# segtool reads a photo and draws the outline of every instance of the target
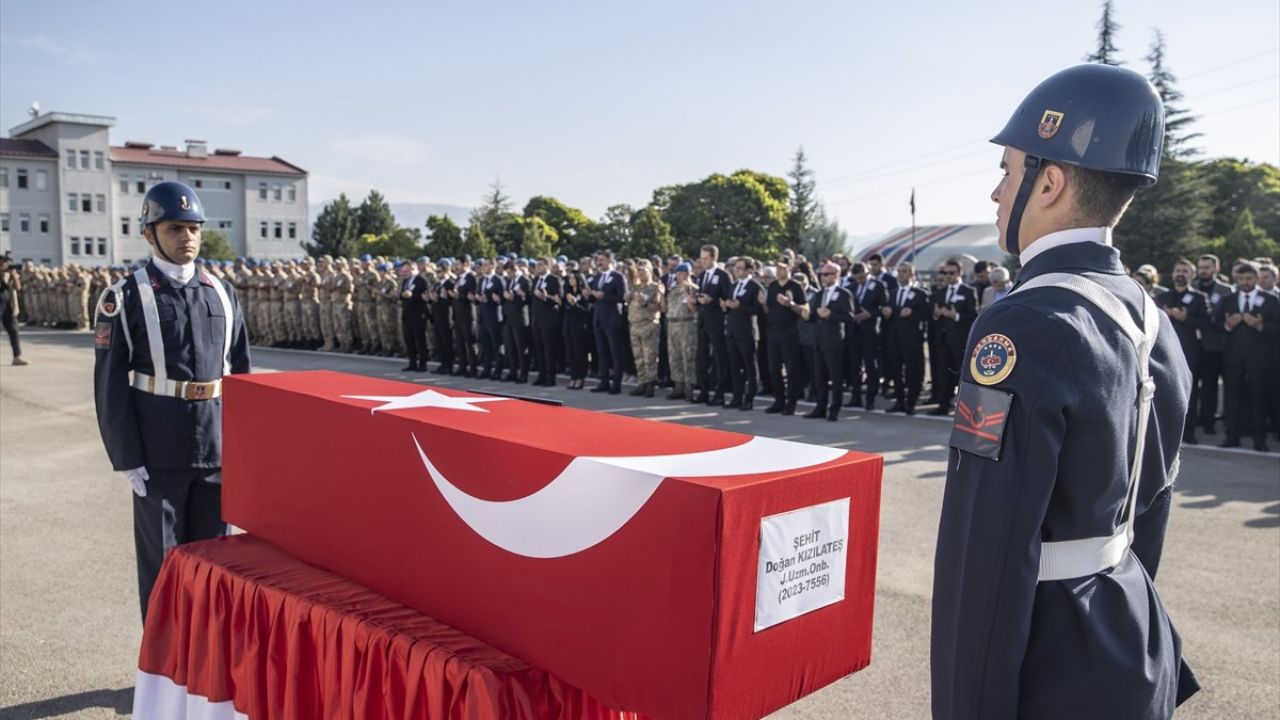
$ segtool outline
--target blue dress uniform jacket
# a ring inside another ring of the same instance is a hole
[[[221,467],[221,398],[195,401],[152,394],[130,387],[130,371],[155,375],[155,366],[149,348],[141,302],[134,275],[129,274],[115,293],[109,289],[95,327],[95,398],[99,429],[114,470],[122,471],[145,466],[149,470],[204,468]],[[226,314],[212,283],[221,282],[231,302],[234,318],[230,357],[231,373],[249,373],[250,361],[248,337],[233,286],[200,270],[185,286],[177,287],[150,262],[146,269],[154,291],[164,347],[167,376],[176,381],[211,381],[222,377]]]
[[[1133,344],[1114,321],[1070,290],[1050,287],[1012,294],[986,310],[976,321],[965,358],[936,553],[931,648],[933,715],[938,719],[1075,718],[1130,720],[1171,717],[1175,706],[1199,688],[1181,659],[1181,643],[1153,585],[1161,555],[1191,379],[1177,337],[1163,312],[1150,364],[1155,390],[1136,504],[1133,546],[1114,569],[1076,579],[1038,582],[1042,543],[1113,535],[1124,524],[1128,478],[1136,441],[1137,357]],[[1120,298],[1136,322],[1142,323],[1142,289],[1126,276],[1115,248],[1087,241],[1048,249],[1025,265],[1019,283],[1049,272],[1087,274]],[[973,350],[990,337],[1015,349],[1017,359],[1004,379],[977,383]],[[980,427],[995,439],[981,455],[969,451],[961,425]]]

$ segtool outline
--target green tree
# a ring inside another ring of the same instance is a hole
[[[462,231],[450,217],[446,216],[430,215],[426,221],[426,226],[429,236],[425,249],[426,253],[433,258],[455,257],[463,253],[463,236]]]
[[[532,258],[547,257],[553,255],[559,243],[558,233],[555,228],[539,216],[535,216],[523,218],[522,229],[523,235],[520,250],[521,257]]]
[[[473,210],[469,222],[469,226],[477,226],[484,236],[497,243],[502,236],[507,225],[517,217],[511,210],[511,201],[504,191],[499,179],[490,186],[490,192],[484,196],[482,204]]]
[[[461,254],[468,254],[474,259],[486,257],[491,258],[498,254],[493,242],[486,237],[484,231],[479,225],[472,223],[465,230]]]
[[[1103,13],[1097,26],[1099,32],[1098,39],[1098,45],[1095,51],[1085,57],[1085,62],[1113,65],[1119,65],[1124,64],[1117,58],[1118,50],[1114,43],[1115,36],[1121,26],[1115,22],[1113,4],[1112,0],[1105,0],[1103,4]]]
[[[200,257],[211,260],[231,260],[236,257],[226,235],[218,230],[206,228],[201,230],[201,238]]]
[[[1150,80],[1157,90],[1164,104],[1165,116],[1165,133],[1163,153],[1166,158],[1186,159],[1199,154],[1199,150],[1193,147],[1190,143],[1202,135],[1198,133],[1189,132],[1189,126],[1197,119],[1178,104],[1185,96],[1176,86],[1176,78],[1165,62],[1165,41],[1161,31],[1155,29],[1152,45],[1146,59],[1150,65]]]
[[[664,258],[677,251],[677,247],[670,226],[662,217],[661,213],[653,207],[646,207],[635,213],[630,219],[630,240],[622,246],[621,256],[633,258],[647,258],[654,255]]]
[[[815,203],[813,220],[802,236],[797,252],[803,255],[813,265],[834,254],[847,251],[847,233],[839,225],[837,221],[828,217],[823,203],[819,201]]]
[[[535,196],[527,202],[522,212],[525,218],[539,217],[556,232],[556,240],[552,252],[560,250],[563,245],[582,235],[591,236],[595,223],[580,209],[568,206],[553,197],[547,196]]]
[[[634,208],[627,204],[616,204],[607,208],[604,216],[598,225],[600,229],[600,245],[587,251],[598,249],[608,249],[620,254],[630,244],[632,236],[632,217],[636,214]]]
[[[313,257],[328,255],[336,257],[350,255],[357,237],[355,216],[349,200],[345,194],[341,194],[338,198],[324,205],[312,229],[312,243],[304,245],[304,249]]]
[[[367,254],[389,258],[414,259],[423,254],[422,233],[416,228],[396,227],[390,232],[379,235],[367,234],[360,237],[357,255]]]
[[[1247,207],[1238,215],[1235,227],[1224,237],[1217,237],[1210,243],[1208,251],[1217,255],[1228,270],[1237,260],[1264,257],[1280,260],[1280,245],[1255,223],[1252,211]]]
[[[1253,163],[1233,158],[1220,158],[1200,163],[1198,167],[1210,188],[1211,214],[1205,234],[1211,237],[1225,237],[1237,226],[1240,214],[1247,209],[1251,211],[1255,223],[1274,240],[1280,240],[1280,168],[1266,163]]]
[[[715,174],[701,181],[678,187],[662,200],[668,203],[662,211],[663,219],[670,225],[680,251],[694,256],[703,243],[714,243],[720,248],[722,256],[749,255],[756,257],[769,257],[783,247],[790,189],[784,179],[748,170],[740,170],[728,176]]]
[[[384,197],[376,190],[371,190],[369,194],[361,204],[356,211],[356,235],[361,237],[365,235],[372,235],[379,236],[391,234],[397,227],[396,219]]]
[[[798,249],[806,231],[813,223],[816,209],[814,172],[807,167],[807,159],[801,146],[795,154],[792,169],[787,173],[790,179],[789,194],[789,208],[786,221],[785,244],[787,248]]]
[[[1196,164],[1167,157],[1161,164],[1159,181],[1151,187],[1139,189],[1133,202],[1115,229],[1113,236],[1115,244],[1121,251],[1124,262],[1132,268],[1144,263],[1154,264],[1162,273],[1169,272],[1177,258],[1192,254],[1203,245],[1203,229],[1210,215],[1209,188]]]

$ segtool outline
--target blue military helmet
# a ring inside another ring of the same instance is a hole
[[[1145,187],[1157,181],[1164,135],[1165,113],[1158,91],[1145,77],[1131,70],[1103,64],[1084,64],[1058,72],[1041,83],[1024,99],[1003,130],[990,141],[996,144],[1015,148],[1044,159],[1100,171],[1140,176]]]
[[[143,227],[162,221],[179,221],[204,223],[206,220],[201,202],[195,192],[185,184],[175,181],[166,181],[155,185],[149,189],[144,198],[140,221]]]
[[[692,272],[692,265],[686,261],[682,261],[675,267],[675,272]]]
[[[1026,152],[1025,173],[1010,214],[1005,240],[1005,250],[1016,255],[1019,250],[1017,236],[1023,212],[1037,175],[1045,162],[1054,162],[1104,172],[1135,176],[1144,187],[1157,181],[1165,130],[1165,111],[1159,93],[1147,79],[1132,70],[1102,64],[1083,64],[1060,71],[1042,82],[1027,95],[1004,128],[990,142]]]

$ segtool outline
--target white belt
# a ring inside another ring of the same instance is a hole
[[[189,381],[178,381],[167,379],[159,380],[153,376],[134,371],[131,383],[133,388],[152,394],[194,401],[207,400],[219,397],[222,393],[222,379],[205,382]]]
[[[1114,535],[1073,540],[1042,543],[1038,582],[1064,580],[1088,576],[1107,571],[1119,565],[1131,544],[1128,525],[1121,527]]]

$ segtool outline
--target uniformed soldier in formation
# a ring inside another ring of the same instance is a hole
[[[134,520],[141,608],[144,621],[149,597],[166,550],[177,544],[224,535],[227,528],[221,517],[221,397],[223,375],[250,371],[249,340],[233,286],[195,267],[205,218],[199,198],[189,187],[175,181],[153,185],[144,198],[140,225],[153,252],[151,262],[106,290],[97,302],[95,336],[95,403],[99,427],[112,467],[126,476],[134,491]]]
[[[453,300],[453,319],[454,345],[457,362],[453,374],[459,376],[476,377],[478,373],[478,364],[476,350],[475,312],[473,302],[478,290],[477,276],[471,265],[472,261],[469,256],[464,256],[461,261],[454,287],[448,294]]]
[[[993,142],[1004,146],[1003,176],[992,194],[1002,246],[1022,260],[1018,286],[978,318],[969,339],[953,428],[934,572],[931,654],[934,718],[1165,719],[1199,686],[1181,659],[1181,644],[1155,588],[1191,379],[1169,319],[1127,275],[1110,234],[1137,189],[1156,181],[1166,118],[1158,92],[1143,76],[1122,68],[1091,63],[1061,71],[1034,88]]]
[[[653,266],[649,260],[640,259],[637,263],[636,273],[637,277],[636,283],[628,288],[624,296],[627,304],[627,317],[629,325],[630,340],[637,374],[637,387],[630,392],[632,396],[654,397],[657,385],[660,315],[664,297],[663,286],[653,278]]]
[[[447,375],[453,372],[455,357],[454,332],[452,325],[452,292],[456,286],[456,278],[452,272],[453,260],[445,258],[437,262],[438,271],[436,284],[428,290],[428,300],[430,308],[431,328],[439,358],[439,364],[434,373]]]
[[[354,351],[356,342],[353,323],[353,302],[354,282],[346,258],[338,257],[334,263],[334,270],[329,287],[329,302],[332,308],[335,338],[338,352],[349,353]]]
[[[691,401],[695,398],[694,387],[697,380],[695,359],[697,341],[695,324],[697,313],[697,288],[692,279],[692,264],[686,261],[675,264],[670,285],[664,297],[664,306],[667,328],[667,343],[671,376],[673,387],[666,397],[671,400],[686,399]]]

